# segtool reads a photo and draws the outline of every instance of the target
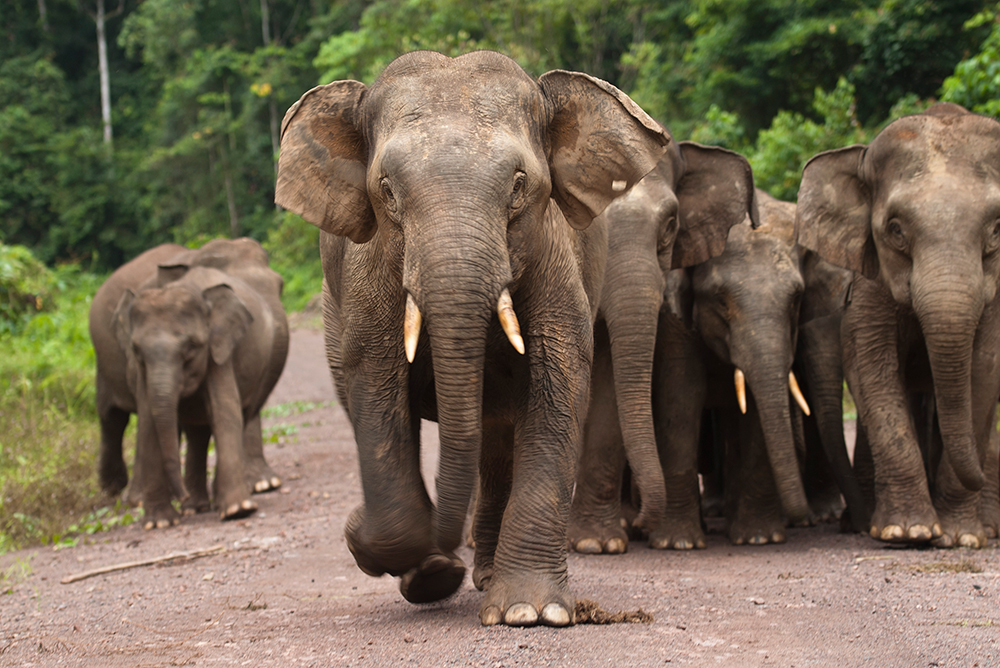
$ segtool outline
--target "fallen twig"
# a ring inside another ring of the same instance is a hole
[[[68,584],[99,575],[144,566],[180,559],[189,560],[224,552],[226,549],[224,545],[217,545],[210,548],[185,552],[174,553],[154,558],[102,567],[67,577],[61,580],[61,584]]]

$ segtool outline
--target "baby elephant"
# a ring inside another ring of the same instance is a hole
[[[170,244],[151,249],[116,271],[95,295],[90,314],[90,328],[97,358],[97,401],[102,433],[100,473],[102,487],[111,494],[119,493],[129,481],[120,443],[131,412],[139,417],[132,500],[142,502],[146,511],[146,528],[166,527],[179,521],[171,499],[180,499],[185,515],[210,508],[206,477],[206,463],[209,440],[215,437],[218,465],[214,482],[215,502],[223,519],[243,517],[257,509],[249,494],[279,487],[281,481],[264,461],[259,412],[281,373],[287,356],[288,336],[287,322],[279,301],[283,279],[267,267],[267,254],[254,240],[216,240],[195,252]],[[188,439],[185,476],[181,478],[179,436],[182,428]]]

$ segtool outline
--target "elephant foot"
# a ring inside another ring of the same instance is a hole
[[[886,501],[877,501],[875,510],[872,516],[869,534],[877,540],[893,543],[925,543],[942,536],[943,531],[936,512],[930,503],[923,504],[921,509],[908,512],[899,505]]]
[[[578,553],[587,554],[622,554],[627,552],[629,539],[621,517],[609,518],[604,521],[597,519],[586,519],[573,517],[568,533],[570,546]]]
[[[821,494],[809,499],[810,510],[815,517],[815,521],[825,523],[833,523],[839,520],[845,508],[844,504],[839,491],[835,489],[833,490],[824,490]]]
[[[263,459],[249,462],[248,467],[247,480],[253,490],[253,493],[262,493],[278,489],[281,487],[282,482],[280,478]]]
[[[159,504],[154,507],[148,507],[144,508],[145,514],[145,521],[143,525],[143,530],[162,529],[179,524],[180,520],[180,516],[171,504]]]
[[[702,513],[705,518],[718,518],[724,516],[724,498],[720,495],[710,495],[706,493],[702,497]]]
[[[492,576],[480,612],[480,618],[483,625],[488,626],[503,624],[510,626],[529,626],[542,625],[556,627],[568,626],[574,623],[575,601],[565,584],[565,578],[529,573],[505,575],[497,574]]]
[[[1000,503],[996,502],[989,502],[985,499],[981,498],[980,520],[983,526],[986,537],[990,539],[995,539],[1000,537]],[[985,494],[980,495],[985,497]]]
[[[126,487],[128,483],[128,471],[123,461],[120,461],[114,465],[102,469],[99,476],[102,490],[109,496],[114,497],[119,495]]]
[[[986,547],[988,537],[985,528],[978,517],[968,518],[950,517],[943,512],[939,514],[942,533],[931,540],[932,545],[939,548],[946,548],[963,547],[977,549]]]
[[[774,543],[784,543],[787,539],[785,525],[778,514],[767,513],[756,516],[742,514],[729,525],[728,534],[730,541],[735,545],[752,545],[756,546]]]
[[[207,512],[211,509],[211,503],[207,495],[199,496],[192,495],[182,503],[182,514],[185,516],[192,516],[196,514]]]
[[[696,517],[693,521],[673,519],[664,521],[649,535],[649,546],[654,549],[666,549],[681,550],[706,549],[706,540],[699,521]]]
[[[221,520],[231,520],[243,518],[248,516],[257,511],[257,505],[253,500],[245,499],[243,501],[227,504],[220,513]]]
[[[421,568],[425,557],[433,556],[429,539],[430,534],[429,513],[424,517],[392,518],[392,532],[380,532],[372,528],[372,523],[367,517],[365,505],[356,507],[349,517],[344,531],[347,544],[360,570],[373,577],[379,577],[386,573],[399,577]]]
[[[466,569],[464,563],[457,556],[438,553],[427,556],[418,567],[412,569],[402,576],[399,587],[404,598],[411,603],[428,603],[444,599],[456,592],[464,579]]]

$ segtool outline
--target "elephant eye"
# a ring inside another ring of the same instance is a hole
[[[522,206],[524,202],[524,194],[526,182],[526,175],[523,171],[517,170],[515,174],[512,187],[511,198],[511,208],[516,210]]]
[[[889,241],[896,249],[901,251],[905,249],[907,241],[901,225],[898,219],[894,218],[889,220],[888,224],[886,226],[887,237]]]
[[[1000,218],[994,222],[986,241],[985,254],[991,254],[1000,249]]]
[[[395,212],[397,207],[395,197],[387,178],[382,178],[380,181],[381,192],[384,205],[390,212]]]

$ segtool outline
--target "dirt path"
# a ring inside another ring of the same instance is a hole
[[[60,551],[44,548],[0,556],[0,570],[30,564],[30,575],[0,599],[0,666],[308,665],[519,666],[693,665],[748,666],[1000,666],[1000,554],[994,542],[982,551],[889,549],[866,537],[839,535],[832,526],[790,531],[787,545],[733,548],[718,532],[709,535],[709,549],[692,553],[658,552],[634,543],[629,554],[617,557],[569,556],[571,584],[577,597],[592,599],[609,611],[642,609],[654,615],[652,624],[580,625],[565,630],[482,628],[476,615],[481,597],[468,580],[452,599],[423,607],[404,602],[392,577],[370,578],[357,569],[341,535],[348,512],[361,501],[352,431],[334,397],[318,331],[295,331],[289,365],[270,403],[302,407],[292,402],[329,402],[315,409],[266,420],[265,427],[288,442],[268,444],[267,457],[286,482],[282,491],[257,497],[261,510],[248,520],[222,524],[212,515],[201,515],[171,530],[146,532],[136,525],[95,536],[91,543]],[[87,569],[223,544],[225,551],[206,558],[110,573],[63,586],[59,579]],[[437,433],[426,429],[425,441],[434,442]],[[469,565],[472,552],[463,548],[461,556]]]

